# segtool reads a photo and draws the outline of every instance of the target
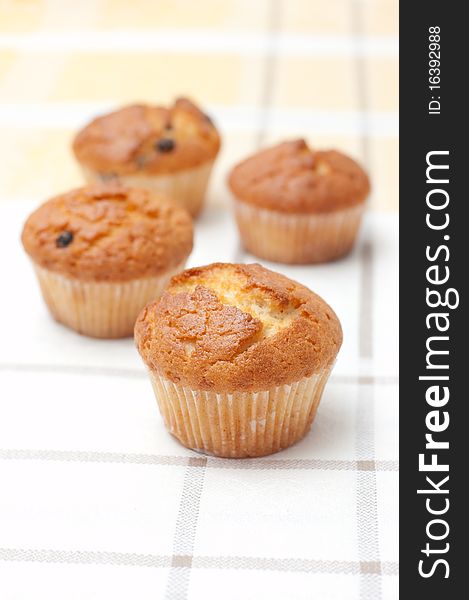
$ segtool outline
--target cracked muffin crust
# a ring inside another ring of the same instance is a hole
[[[354,160],[335,150],[317,151],[309,148],[303,139],[285,142],[251,156],[233,168],[228,179],[230,188],[238,199],[249,204],[286,213],[326,213],[355,206],[364,202],[370,190],[369,180],[365,172]]]
[[[342,333],[339,321],[330,307],[318,296],[305,287],[257,264],[246,265],[216,263],[208,266],[186,270],[173,278],[160,300],[146,306],[138,317],[135,328],[136,343],[143,360],[149,368],[170,381],[193,389],[218,392],[259,391],[294,382],[331,368],[342,342]]]
[[[103,179],[123,175],[151,175],[168,174],[197,167],[215,159],[220,147],[220,137],[211,119],[187,98],[177,98],[170,108],[138,104],[125,107],[95,119],[77,134],[73,143],[73,148],[76,158],[83,166],[98,172]]]
[[[22,235],[22,241],[26,251],[37,265],[50,271],[84,281],[123,281],[156,276],[173,269],[183,263],[192,250],[193,238],[192,220],[187,211],[175,206],[164,197],[142,189],[125,188],[115,183],[79,188],[58,196],[41,205],[26,221]]]

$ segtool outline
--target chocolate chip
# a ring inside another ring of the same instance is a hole
[[[69,231],[64,231],[57,237],[56,242],[56,246],[59,248],[63,248],[69,245],[73,240],[73,233]]]
[[[156,150],[162,152],[167,153],[165,152],[170,152],[174,149],[175,145],[175,141],[169,138],[161,138],[156,142],[155,147]]]

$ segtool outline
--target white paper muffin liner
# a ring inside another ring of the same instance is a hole
[[[319,214],[290,214],[254,206],[236,199],[234,201],[235,214],[241,239],[246,249],[251,253],[263,259],[279,263],[302,264],[325,262],[338,258],[348,253],[355,243],[364,210],[364,204],[331,213]]]
[[[180,206],[186,209],[194,217],[198,215],[202,208],[214,160],[205,163],[195,168],[182,170],[174,173],[162,175],[125,175],[117,176],[111,180],[117,180],[129,187],[139,187],[148,189],[155,192],[163,193],[173,200]],[[91,184],[103,182],[103,178],[100,173],[86,167],[82,167],[82,169],[86,182]]]
[[[172,276],[184,269],[185,261],[179,266],[156,277],[142,278],[124,282],[96,282],[73,279],[34,264],[34,267],[44,299],[51,313],[56,320],[70,328],[84,335],[100,338],[119,338],[133,335],[134,324],[141,309],[149,302],[159,297]]]
[[[215,456],[238,458],[264,456],[288,447],[303,438],[310,428],[315,416],[324,388],[332,367],[289,385],[281,385],[265,391],[253,392],[218,393],[191,389],[172,382],[161,376],[156,371],[150,370],[150,376],[159,407],[167,429],[185,446],[194,450]]]

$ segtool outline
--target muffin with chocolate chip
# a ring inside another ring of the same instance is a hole
[[[303,139],[283,143],[253,155],[233,168],[228,181],[234,196],[234,208],[241,239],[247,250],[260,258],[281,263],[318,263],[336,259],[348,253],[355,243],[370,186],[366,173],[354,160],[336,150],[316,150],[309,148]]]
[[[184,268],[185,262],[192,249],[193,233],[192,219],[186,210],[175,206],[163,196],[144,189],[125,188],[115,182],[76,189],[47,201],[31,214],[24,225],[22,239],[25,250],[32,260],[45,302],[56,320],[80,333],[93,337],[110,338],[131,336],[138,313],[146,303],[158,297],[171,277]]]
[[[324,388],[342,343],[342,333],[339,320],[325,301],[304,286],[256,264],[245,265],[216,263],[208,266],[187,270],[173,278],[160,299],[146,306],[138,317],[135,328],[135,338],[138,349],[148,369],[160,410],[168,430],[187,447],[206,453],[224,457],[252,457],[270,454],[292,445],[303,437],[311,427]]]
[[[164,193],[195,216],[199,213],[202,207],[212,167],[220,147],[220,137],[211,119],[187,98],[178,98],[170,107],[132,105],[95,119],[78,133],[73,143],[73,150],[88,183],[117,180],[129,186],[140,187]]]

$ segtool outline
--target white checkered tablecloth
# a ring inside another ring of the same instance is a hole
[[[396,600],[398,596],[398,553],[397,142],[397,1],[393,0],[180,0],[160,2],[152,0],[0,0],[0,260],[2,279],[0,298],[0,600]],[[343,324],[344,343],[310,434],[299,444],[270,458],[242,460],[222,460],[199,455],[180,446],[164,429],[147,375],[131,340],[103,341],[84,338],[56,324],[47,313],[19,238],[23,220],[42,200],[83,183],[69,148],[73,134],[88,118],[119,105],[137,101],[164,103],[183,93],[195,99],[214,117],[224,139],[208,195],[208,208],[197,225],[195,249],[189,266],[221,261],[253,261],[240,250],[224,178],[232,165],[260,147],[302,136],[316,147],[339,148],[367,165],[374,189],[360,240],[352,255],[338,262],[322,266],[290,267],[265,264],[311,287],[331,304]]]
[[[1,240],[10,253],[3,261],[0,363],[2,386],[0,407],[0,599],[58,599],[234,599],[372,599],[397,597],[397,437],[398,415],[397,390],[396,305],[397,225],[395,216],[369,216],[357,250],[348,259],[325,266],[277,268],[323,295],[337,311],[344,328],[344,344],[311,432],[300,444],[269,458],[242,460],[225,460],[203,457],[180,446],[164,429],[148,379],[132,340],[102,341],[81,337],[53,322],[44,308],[31,268],[20,247],[19,234],[24,213],[8,202],[0,207]],[[240,253],[230,214],[213,209],[201,219],[191,266],[217,260],[253,260]]]

